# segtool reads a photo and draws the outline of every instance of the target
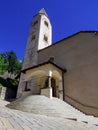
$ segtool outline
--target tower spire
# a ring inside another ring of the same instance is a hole
[[[39,14],[43,14],[48,17],[48,16],[44,8],[43,8],[37,13]]]

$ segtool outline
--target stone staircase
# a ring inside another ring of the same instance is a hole
[[[63,118],[67,119],[76,120],[79,122],[85,122],[85,123],[98,125],[98,118],[96,117],[90,116],[92,115],[86,115],[73,107],[67,103],[57,98],[54,98],[50,99],[44,96],[40,95],[30,95],[28,96],[15,101],[10,104],[6,105],[9,107],[13,109],[22,110],[20,111],[29,112],[35,114],[43,115],[51,117],[56,117]]]
[[[85,123],[98,125],[98,117],[95,117],[91,115],[87,115],[82,112],[81,112],[77,109],[71,105],[66,102],[62,102],[64,103],[65,110],[64,113],[66,111],[66,115],[64,114],[65,118],[70,119],[76,120],[80,122],[85,122]],[[54,97],[53,101],[54,99],[56,104],[56,100],[57,100],[59,100],[55,98]],[[59,101],[57,101],[57,102],[58,102]],[[63,105],[63,104],[62,103],[62,105]]]

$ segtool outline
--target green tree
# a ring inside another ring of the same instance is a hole
[[[12,51],[8,53],[8,60],[9,64],[8,68],[8,72],[12,74],[14,73],[15,68],[17,60],[17,58],[16,54]]]
[[[0,55],[0,74],[3,74],[7,71],[9,63],[8,62],[5,58],[3,54],[1,52]]]
[[[15,52],[11,51],[3,53],[0,53],[0,68],[1,72],[0,70],[1,74],[2,74],[7,71],[8,71],[8,72],[10,75],[11,77],[11,74],[18,74],[21,70],[22,66],[22,62],[18,60],[16,55]]]
[[[22,63],[23,65],[22,61],[18,60],[17,59],[14,71],[14,74],[17,74],[15,75],[19,74],[22,68]]]

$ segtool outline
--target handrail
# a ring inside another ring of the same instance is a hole
[[[71,97],[65,94],[65,97],[67,97],[76,102],[77,103],[78,103],[83,106],[86,107],[93,108],[94,109],[98,109],[98,107],[96,107],[89,105],[84,104]],[[66,98],[65,99],[66,101]]]

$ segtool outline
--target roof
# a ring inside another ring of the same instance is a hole
[[[67,70],[61,67],[54,63],[50,61],[48,61],[43,63],[42,63],[32,67],[22,70],[21,72],[25,73],[27,71],[31,69],[33,69],[47,64],[51,64],[56,67],[63,71],[64,72],[68,71]]]
[[[66,40],[79,34],[80,33],[94,33],[94,34],[98,33],[98,30],[94,30],[90,31],[80,31],[73,34],[65,38],[60,40],[53,44],[53,45],[60,42],[64,40]]]
[[[98,32],[98,30],[94,30],[90,31],[80,31],[73,34],[69,36],[58,41],[47,47],[40,50],[38,50],[38,52],[43,51],[43,50],[53,46],[58,44],[63,41],[71,38],[81,33],[94,33],[96,35]]]

